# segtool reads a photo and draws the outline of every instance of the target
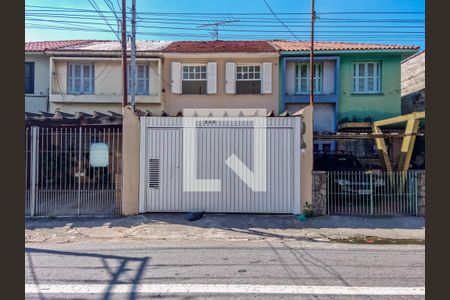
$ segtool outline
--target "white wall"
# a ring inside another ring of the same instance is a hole
[[[34,94],[25,94],[25,112],[32,112],[47,111],[48,102],[49,80],[49,57],[43,54],[25,54],[25,62],[34,62]]]
[[[52,59],[52,90],[50,95],[51,111],[58,109],[63,111],[72,113],[76,111],[92,112],[94,109],[102,112],[110,110],[120,112],[122,109],[122,74],[121,61],[117,59],[106,60],[93,58],[91,59]],[[69,62],[93,63],[95,66],[95,81],[94,94],[90,95],[72,95],[67,93],[67,70]],[[158,67],[158,61],[152,60],[137,59],[138,64],[144,63],[149,65],[149,95],[136,95],[136,101],[137,107],[151,110],[157,112],[162,110],[162,103],[161,78]]]

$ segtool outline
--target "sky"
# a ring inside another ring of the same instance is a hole
[[[273,15],[264,0],[231,0],[223,1],[201,0],[136,0],[138,16],[138,39],[145,40],[212,40],[211,27],[197,27],[203,24],[235,20],[219,27],[219,38],[224,40],[235,39],[270,39],[309,40],[309,24],[310,0],[265,0],[275,14]],[[316,29],[317,40],[330,41],[344,41],[412,45],[418,45],[425,50],[425,0],[315,0],[315,10],[317,14]],[[26,41],[81,39],[117,39],[113,31],[117,29],[114,16],[107,6],[108,1],[118,11],[121,0],[25,0],[26,28],[25,37]],[[108,27],[102,18],[91,5],[90,1],[97,5],[108,16],[111,27]],[[131,0],[127,0],[127,6],[131,6]],[[67,10],[68,8],[88,11]]]

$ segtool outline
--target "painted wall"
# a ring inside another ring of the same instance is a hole
[[[371,118],[373,120],[377,120],[397,116],[401,114],[401,77],[400,79],[402,54],[341,54],[340,79],[340,96],[338,110],[338,122],[351,121],[354,117],[358,121],[362,121],[367,118]],[[352,94],[352,65],[353,61],[363,61],[376,60],[381,61],[381,94],[368,94],[364,95],[356,94]]]
[[[41,111],[47,111],[48,103],[49,79],[49,59],[47,55],[41,54],[25,54],[25,62],[34,62],[34,94],[25,94],[25,112],[33,112],[37,113]]]
[[[177,112],[187,108],[258,108],[272,110],[278,114],[279,98],[278,53],[246,54],[225,53],[205,54],[194,54],[190,53],[184,54],[171,53],[164,55],[163,76],[163,87],[165,91],[164,98],[164,110],[171,114],[176,114]],[[225,66],[226,62],[247,63],[253,63],[272,62],[272,93],[266,94],[242,95],[225,93]],[[208,95],[183,95],[171,93],[171,62],[192,63],[198,63],[217,62],[217,93]]]
[[[334,120],[335,108],[335,103],[315,103],[313,111],[313,130],[316,132],[331,132],[335,131],[335,124]],[[294,113],[305,108],[305,107],[309,107],[309,104],[291,103],[286,106],[287,110]]]
[[[58,60],[54,59],[51,63],[52,67],[52,81],[50,99],[50,111],[59,110],[70,113],[81,111],[90,113],[94,111],[105,112],[109,110],[122,113],[122,75],[121,62],[119,59],[103,60],[93,58],[89,60],[83,59]],[[90,95],[72,95],[67,93],[67,78],[68,62],[94,63],[95,67],[95,81],[94,94]],[[158,62],[142,59],[137,59],[138,63],[144,63],[149,65],[149,95],[136,95],[136,108],[144,110],[149,110],[156,114],[161,112],[162,108],[161,75],[159,77]]]

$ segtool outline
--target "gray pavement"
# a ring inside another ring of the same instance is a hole
[[[42,243],[70,243],[84,241],[94,241],[155,240],[227,240],[231,241],[262,240],[313,240],[344,239],[357,236],[370,236],[391,239],[411,239],[425,241],[425,219],[420,217],[364,217],[342,216],[324,216],[312,218],[302,221],[291,215],[260,215],[238,214],[206,214],[202,219],[192,222],[186,221],[183,214],[158,214],[154,213],[128,217],[98,217],[62,218],[50,219],[46,218],[26,219],[25,239],[27,242]]]
[[[108,290],[117,284],[144,285],[164,284],[239,285],[337,286],[342,287],[389,287],[424,287],[425,267],[424,245],[361,245],[299,240],[283,240],[279,239],[239,241],[205,239],[203,240],[159,240],[137,241],[133,240],[67,243],[26,243],[25,255],[26,273],[25,284],[52,285],[64,284],[87,285],[105,285],[101,293],[87,294],[80,293],[72,294],[27,294],[27,299],[143,299],[159,298],[178,299],[293,299],[424,299],[424,296],[390,296],[340,295],[238,294],[234,293],[215,295],[214,293],[188,294],[167,293],[159,294],[132,293],[128,294],[108,294]]]

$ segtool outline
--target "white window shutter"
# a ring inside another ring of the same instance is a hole
[[[216,94],[217,92],[217,63],[215,62],[208,62],[207,67],[207,94]]]
[[[175,94],[180,94],[182,93],[181,88],[181,75],[182,77],[181,70],[181,63],[179,62],[172,62],[171,65],[171,92]]]
[[[236,68],[236,64],[233,62],[228,62],[226,63],[225,74],[225,92],[228,94],[235,94],[236,90],[235,73]]]
[[[261,88],[261,93],[264,94],[268,94],[272,93],[272,63],[270,62],[263,62],[262,65],[262,69],[261,67],[262,74],[261,79],[262,77]]]

